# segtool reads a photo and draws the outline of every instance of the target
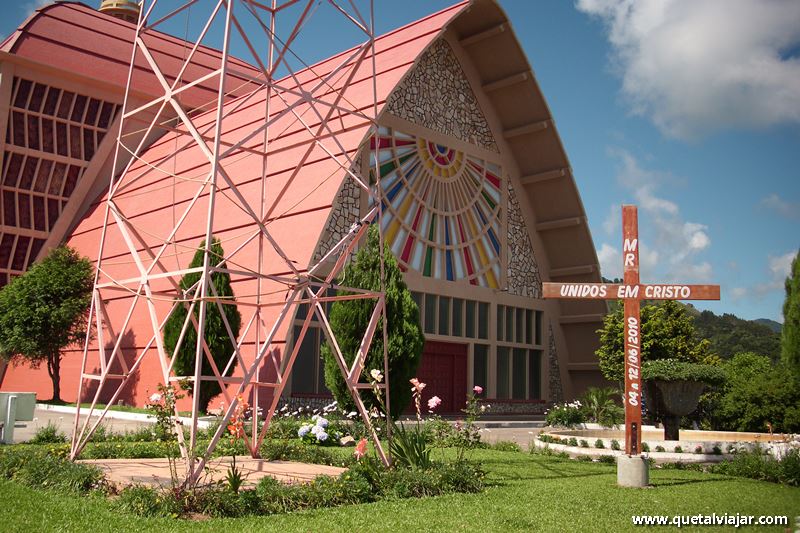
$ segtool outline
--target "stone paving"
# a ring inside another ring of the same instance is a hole
[[[331,466],[284,461],[270,461],[243,456],[236,456],[236,466],[244,475],[244,487],[255,486],[263,477],[270,476],[287,483],[304,483],[309,482],[319,475],[338,476],[347,469]],[[170,487],[172,482],[170,471],[169,460],[165,458],[159,459],[100,459],[82,460],[78,462],[96,466],[103,470],[107,480],[118,486],[141,484],[155,486]],[[200,484],[210,484],[224,480],[233,460],[230,456],[224,456],[213,459],[208,463],[205,476],[200,480]],[[178,479],[182,478],[184,464],[182,460],[177,459]]]

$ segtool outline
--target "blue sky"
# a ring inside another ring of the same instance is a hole
[[[643,282],[719,283],[723,289],[721,302],[694,302],[697,307],[744,317],[782,320],[783,282],[800,240],[800,3],[792,0],[595,0],[553,1],[501,0],[547,100],[568,153],[605,276],[620,276],[620,204],[633,202],[639,206]],[[329,23],[335,14],[329,5],[314,3],[315,14],[294,51],[309,64],[362,40],[355,29]],[[376,25],[381,33],[448,6],[453,2],[376,0]],[[6,1],[0,29],[5,36],[26,18],[36,3]],[[182,37],[187,30],[185,17],[166,28]],[[188,24],[188,35],[198,31],[200,6]],[[160,1],[159,7],[178,3]],[[237,53],[247,60],[245,49]]]

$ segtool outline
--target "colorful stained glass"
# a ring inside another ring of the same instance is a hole
[[[371,168],[375,169],[376,159],[384,198],[383,232],[402,268],[415,270],[427,277],[452,281],[463,280],[478,286],[498,288],[500,283],[502,219],[501,170],[498,165],[446,146],[389,128],[381,127],[377,142],[372,139]]]

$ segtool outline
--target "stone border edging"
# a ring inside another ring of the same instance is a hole
[[[733,457],[731,454],[723,454],[719,455],[713,454],[680,453],[670,452],[651,452],[653,451],[642,454],[646,457],[652,459],[656,464],[681,462],[684,463],[717,463]],[[567,452],[571,457],[584,456],[588,456],[594,458],[598,458],[602,456],[612,456],[616,457],[625,455],[625,451],[596,448],[586,448],[554,443],[546,443],[536,438],[531,441],[534,447],[540,449],[548,448],[556,452]]]

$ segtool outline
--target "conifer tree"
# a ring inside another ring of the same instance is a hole
[[[424,339],[419,319],[419,310],[405,283],[395,258],[388,247],[384,246],[385,287],[388,321],[388,353],[391,414],[395,419],[407,407],[411,399],[411,388],[408,380],[415,376],[421,357]],[[330,314],[330,323],[348,365],[352,363],[362,339],[375,305],[374,298],[334,302]],[[369,231],[366,245],[359,250],[354,260],[344,270],[342,281],[347,286],[374,291],[380,291],[379,237],[376,226],[372,226]],[[325,365],[325,383],[340,405],[348,409],[354,409],[354,404],[330,346],[326,342],[321,349]],[[378,324],[360,381],[370,382],[369,372],[373,369],[383,370],[383,338],[382,325]],[[362,398],[368,408],[376,404],[370,394],[362,394]]]
[[[790,274],[785,281],[786,296],[783,308],[784,323],[782,328],[781,349],[781,358],[783,363],[793,370],[796,374],[800,374],[800,252],[798,252],[792,263]]]
[[[206,316],[204,336],[210,352],[220,372],[223,371],[233,351],[233,346],[218,306],[212,300],[206,304]],[[195,360],[197,337],[197,331],[190,321],[176,358],[174,370],[177,375],[193,376],[195,371]],[[187,316],[188,305],[178,304],[165,325],[164,330],[164,344],[168,354],[173,353]],[[218,296],[229,301],[234,297],[229,273],[213,272],[210,277]],[[199,406],[200,410],[206,411],[210,400],[222,391],[216,381],[205,381],[201,383]],[[222,307],[232,332],[237,338],[241,325],[241,316],[236,306],[227,302]],[[185,275],[180,282],[180,288],[185,293],[193,294],[195,284],[200,280],[200,273],[194,272]],[[214,238],[210,247],[210,265],[215,266],[224,256],[224,252],[219,240]],[[203,266],[205,241],[202,241],[188,268],[194,268]],[[204,353],[201,374],[208,376],[213,375],[213,369]],[[199,325],[199,303],[194,306],[193,313]],[[232,364],[225,375],[230,376],[236,366]],[[225,268],[226,263],[222,262],[218,268]]]

